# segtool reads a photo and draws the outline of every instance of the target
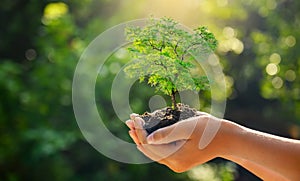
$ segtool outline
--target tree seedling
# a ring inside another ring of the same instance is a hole
[[[130,55],[134,60],[127,65],[124,70],[127,75],[132,78],[138,78],[142,82],[147,82],[150,86],[154,86],[156,90],[170,96],[172,104],[171,107],[173,110],[177,109],[176,96],[178,92],[187,90],[196,91],[205,90],[209,88],[209,82],[206,76],[197,75],[193,75],[192,70],[197,66],[195,65],[196,59],[192,55],[197,52],[197,53],[206,54],[212,52],[217,47],[217,41],[215,37],[206,27],[202,26],[195,29],[191,32],[185,29],[172,19],[164,17],[159,19],[150,18],[144,27],[135,26],[127,27],[125,32],[128,41],[132,42],[127,49]]]

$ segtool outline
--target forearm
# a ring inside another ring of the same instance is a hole
[[[289,180],[285,177],[274,171],[262,166],[248,160],[243,159],[238,157],[232,156],[227,156],[227,159],[236,163],[243,167],[257,176],[263,180],[268,181],[287,181]]]
[[[260,170],[267,169],[271,171],[271,172],[278,173],[278,175],[283,175],[290,180],[299,180],[300,176],[300,171],[299,167],[300,163],[300,142],[296,140],[288,139],[264,133],[252,130],[238,125],[230,122],[224,121],[223,128],[224,129],[223,131],[227,136],[228,143],[226,148],[223,152],[222,158],[223,157],[227,159],[239,158],[250,162],[245,162],[239,163],[246,167],[247,166],[249,170],[255,173],[259,176],[266,173]],[[236,159],[232,161],[240,161]],[[253,164],[258,165],[254,166]]]

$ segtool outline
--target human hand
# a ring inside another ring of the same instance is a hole
[[[183,172],[195,166],[206,162],[218,156],[220,149],[224,143],[218,133],[213,140],[203,149],[199,149],[199,143],[205,128],[208,122],[212,122],[219,123],[223,121],[206,113],[201,112],[199,116],[180,121],[172,125],[158,130],[149,135],[147,133],[143,128],[144,121],[134,113],[130,117],[131,119],[126,122],[127,125],[130,129],[129,133],[131,137],[137,145],[137,148],[144,154],[151,159],[167,166],[175,172]]]
[[[144,121],[136,115],[131,115],[131,119],[125,122],[130,129],[129,133],[140,151],[153,160],[165,165],[176,172],[183,172],[197,165],[208,161],[216,157],[221,157],[237,163],[244,167],[264,180],[300,180],[299,167],[300,159],[299,155],[300,151],[300,141],[281,137],[261,132],[247,128],[227,120],[219,119],[205,113],[200,113],[199,116],[180,121],[170,126],[159,129],[148,135],[143,128]],[[213,139],[204,139],[208,133],[214,133],[215,129],[214,127],[219,125],[217,134],[213,135]],[[201,144],[202,139],[207,141],[208,145],[203,147]]]

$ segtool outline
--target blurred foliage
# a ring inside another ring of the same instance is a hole
[[[234,180],[236,172],[236,165],[231,162],[224,162],[219,164],[213,163],[207,164],[207,163],[200,165],[189,171],[188,170],[188,175],[191,180],[202,181],[208,181],[206,180],[213,181],[230,181]]]
[[[206,25],[216,36],[219,41],[217,52],[226,74],[228,100],[226,117],[253,128],[288,137],[300,138],[300,77],[300,51],[300,34],[298,30],[300,25],[300,1],[290,0],[263,0],[259,1],[249,0],[234,1],[230,0],[190,0],[175,3],[171,0],[148,0],[144,1],[132,0],[121,1],[103,0],[45,1],[37,0],[20,0],[14,1],[2,0],[0,6],[0,81],[0,180],[158,180],[198,180],[189,173],[175,174],[165,167],[155,163],[144,165],[132,165],[115,162],[98,153],[82,137],[75,120],[71,102],[72,76],[78,60],[85,47],[100,33],[112,26],[127,20],[148,17],[150,13],[157,17],[169,16],[192,28],[196,25]],[[118,63],[119,59],[106,64],[107,74],[97,82],[97,103],[109,129],[123,139],[129,140],[126,126],[115,116],[110,97],[110,84],[116,74],[116,67],[123,65]],[[191,171],[210,172],[220,180],[251,180],[255,180],[255,177],[239,167],[229,166],[224,162],[217,161]],[[148,109],[148,105],[143,104],[154,94],[145,86],[135,85],[130,97],[133,109],[139,113]]]

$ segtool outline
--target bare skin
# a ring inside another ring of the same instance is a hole
[[[129,134],[136,144],[138,149],[144,154],[151,159],[167,166],[172,170],[176,172],[183,172],[188,170],[195,166],[206,162],[217,157],[221,157],[233,161],[247,169],[259,177],[264,180],[280,181],[289,180],[300,180],[300,141],[276,136],[253,130],[223,119],[219,119],[206,113],[201,113],[200,116],[181,121],[175,124],[158,130],[149,135],[146,132],[143,128],[144,123],[142,119],[133,114],[130,119],[126,123],[130,129]],[[199,149],[198,145],[205,127],[208,121],[221,121],[221,126],[218,132],[212,141],[203,149]]]

